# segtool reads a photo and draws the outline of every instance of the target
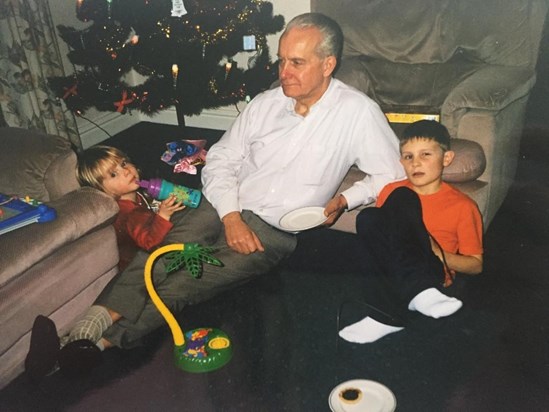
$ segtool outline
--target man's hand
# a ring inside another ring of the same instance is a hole
[[[264,248],[261,242],[257,236],[244,221],[243,221],[239,212],[231,212],[226,215],[222,219],[225,229],[226,240],[229,247],[239,253],[246,254],[250,254],[258,251],[263,252]]]
[[[326,206],[324,212],[325,216],[327,216],[327,220],[324,223],[324,225],[329,226],[335,223],[348,206],[347,202],[344,196],[340,194],[330,200]]]

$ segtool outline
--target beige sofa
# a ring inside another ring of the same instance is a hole
[[[111,224],[118,210],[116,202],[110,197],[99,191],[89,188],[80,188],[75,177],[76,156],[67,140],[19,128],[0,128],[0,193],[30,197],[44,202],[56,210],[57,216],[54,221],[43,223],[35,223],[4,234],[0,235],[0,323],[2,327],[0,343],[0,389],[24,370],[24,359],[29,348],[31,328],[35,317],[40,314],[48,316],[57,324],[60,333],[64,333],[93,301],[107,283],[117,272],[118,252],[114,230]]]
[[[485,165],[472,165],[480,171],[480,176],[472,176],[465,167],[462,176],[453,176],[452,182],[476,200],[484,217],[485,228],[487,228],[504,199],[514,178],[526,104],[536,77],[535,68],[548,5],[546,0],[387,0],[381,1],[347,0],[342,2],[330,0],[311,0],[311,9],[332,17],[342,26],[345,42],[342,64],[335,76],[363,91],[379,103],[384,112],[401,113],[423,113],[439,115],[442,123],[447,126],[453,138],[477,142],[484,153],[476,158],[486,158]],[[335,227],[342,230],[354,231],[354,210],[342,217]],[[344,185],[361,176],[353,170]],[[471,164],[462,156],[465,165]]]

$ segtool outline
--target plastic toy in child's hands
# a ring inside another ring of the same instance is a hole
[[[152,279],[152,268],[155,260],[161,255],[167,253],[178,253],[182,255],[189,253],[196,259],[192,264],[199,264],[200,261],[210,263],[212,259],[220,263],[217,259],[213,258],[205,251],[209,249],[196,244],[189,245],[179,244],[173,244],[161,247],[153,252],[149,257],[145,265],[145,284],[151,299],[170,327],[174,341],[174,353],[176,366],[187,372],[206,372],[219,369],[230,361],[232,357],[232,345],[227,335],[223,332],[214,328],[197,328],[184,334],[176,319],[155,291]]]
[[[170,195],[174,195],[178,201],[189,207],[194,208],[198,207],[201,200],[201,194],[200,190],[188,188],[184,186],[174,184],[163,179],[157,178],[146,180],[141,180],[139,183],[140,187],[144,188],[150,196],[156,199],[163,200],[169,197]]]
[[[206,144],[206,140],[200,139],[202,140],[183,140],[167,143],[167,149],[161,157],[161,159],[168,164],[174,166],[174,173],[180,173],[197,174],[197,170],[196,166],[205,163],[206,156],[207,152],[204,148]]]

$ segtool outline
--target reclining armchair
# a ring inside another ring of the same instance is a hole
[[[347,0],[339,2],[328,0],[311,0],[312,11],[328,15],[340,24],[344,33],[345,43],[341,64],[335,76],[364,92],[376,101],[385,113],[418,114],[433,114],[449,129],[457,152],[455,163],[444,178],[472,197],[477,203],[483,215],[485,230],[503,201],[515,175],[527,101],[535,81],[538,52],[548,6],[547,0],[510,0],[502,2],[497,0],[410,0],[405,2],[398,0]],[[352,211],[335,225],[343,230],[354,230],[354,216]],[[361,176],[353,169],[343,187]]]

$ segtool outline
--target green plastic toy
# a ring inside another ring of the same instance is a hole
[[[219,329],[211,328],[202,328],[194,329],[184,334],[176,319],[161,299],[154,288],[152,280],[152,268],[155,260],[163,254],[167,254],[165,258],[167,262],[166,268],[168,273],[175,271],[184,266],[196,279],[202,275],[202,262],[219,266],[223,265],[220,261],[212,256],[213,249],[203,247],[197,244],[174,244],[161,247],[153,252],[149,257],[145,266],[145,284],[151,299],[170,327],[175,345],[174,351],[176,366],[185,371],[195,373],[212,371],[220,368],[229,362],[232,357],[232,345],[227,335]]]

